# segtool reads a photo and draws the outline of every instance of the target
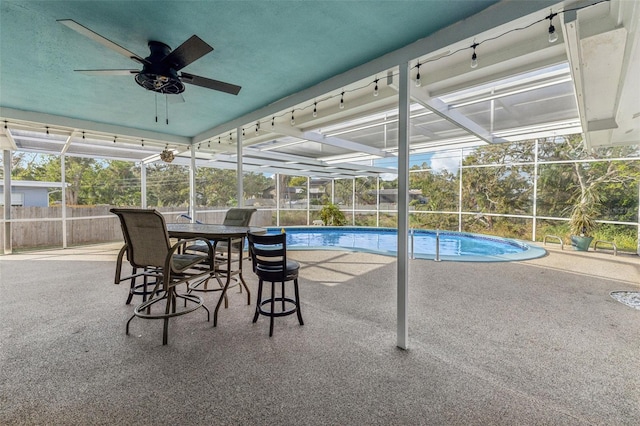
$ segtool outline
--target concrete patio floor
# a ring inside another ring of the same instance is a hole
[[[640,257],[597,252],[579,253],[551,248],[547,257],[528,261],[504,263],[460,263],[419,260],[410,261],[409,316],[409,351],[396,348],[395,258],[368,254],[333,251],[291,251],[291,256],[301,262],[302,328],[294,316],[276,319],[274,336],[269,339],[267,319],[251,322],[254,306],[247,306],[245,296],[231,290],[229,309],[222,309],[215,329],[203,310],[171,320],[168,346],[162,346],[162,322],[134,319],[129,337],[124,326],[133,308],[124,304],[129,286],[112,284],[118,243],[70,249],[26,253],[0,257],[0,425],[35,424],[197,424],[416,425],[471,424],[636,425],[640,416],[640,311],[613,300],[609,293],[617,290],[640,291]],[[248,267],[244,273],[255,297],[257,281]],[[215,295],[206,295],[207,306],[213,308]]]

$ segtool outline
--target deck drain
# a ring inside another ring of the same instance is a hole
[[[619,291],[615,291],[610,293],[611,297],[620,302],[626,305],[636,309],[640,310],[640,292]]]

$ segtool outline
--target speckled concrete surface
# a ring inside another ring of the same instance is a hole
[[[162,346],[162,322],[134,319],[129,337],[123,330],[133,307],[124,305],[128,287],[112,283],[117,245],[0,256],[0,425],[45,424],[217,424],[275,423],[297,425],[568,424],[636,425],[640,414],[640,312],[611,298],[611,291],[640,291],[640,262],[639,257],[551,250],[548,257],[525,262],[480,264],[416,260],[410,262],[409,351],[396,349],[395,259],[362,253],[324,252],[291,252],[302,263],[301,286],[305,326],[298,326],[295,316],[277,319],[273,338],[269,338],[266,318],[251,324],[253,308],[233,289],[228,310],[221,310],[217,329],[207,322],[204,310],[171,320],[168,346]],[[248,284],[255,290],[257,281],[247,269]],[[214,306],[214,295],[206,295],[208,307]]]

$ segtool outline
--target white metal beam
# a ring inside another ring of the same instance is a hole
[[[494,137],[490,132],[456,110],[450,109],[448,105],[439,99],[430,97],[421,89],[417,87],[411,87],[411,97],[422,105],[447,121],[484,141],[492,144],[497,143],[506,142],[506,140]]]
[[[269,159],[276,160],[280,162],[287,162],[291,164],[295,164],[297,163],[302,165],[317,166],[325,168],[338,168],[352,170],[356,170],[360,172],[387,173],[393,173],[397,170],[388,168],[344,162],[331,162],[331,163],[306,157],[270,151],[263,151],[253,148],[244,148],[243,158],[250,158]]]
[[[0,150],[10,150],[15,151],[17,150],[17,146],[13,137],[9,129],[0,128]]]
[[[271,128],[274,133],[295,137],[301,139],[337,147],[356,152],[361,152],[382,157],[389,156],[386,152],[377,148],[336,137],[328,137],[320,133],[309,131],[303,132],[293,127],[289,127],[280,125],[274,125]]]
[[[121,135],[133,138],[161,141],[166,143],[186,145],[191,145],[191,138],[144,130],[128,127],[108,124],[54,115],[27,111],[4,107],[0,107],[0,116],[9,121],[13,120],[31,122],[69,130],[79,129],[107,135]]]
[[[194,136],[193,142],[197,143],[246,124],[257,121],[299,104],[324,95],[360,80],[382,73],[401,64],[467,39],[473,39],[476,35],[508,23],[530,14],[558,4],[557,0],[540,0],[536,1],[506,1],[500,2],[466,19],[441,30],[434,34],[419,40],[395,51],[391,52],[371,61],[328,79],[316,85],[286,97],[228,122],[221,124]]]
[[[380,172],[373,172],[369,170],[367,166],[348,165],[348,168],[337,165],[313,165],[287,161],[276,162],[270,159],[250,157],[245,156],[242,163],[246,166],[269,166],[281,170],[287,170],[293,173],[299,173],[303,175],[311,174],[324,173],[329,175],[333,173],[339,173],[343,175],[356,176],[377,176]],[[237,156],[228,154],[219,154],[210,162],[224,162],[234,164],[237,162]],[[392,173],[394,170],[388,170],[384,173]]]

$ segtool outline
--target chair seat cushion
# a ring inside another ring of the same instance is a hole
[[[196,254],[174,254],[172,257],[172,269],[178,272],[181,272],[207,259],[207,256]]]
[[[185,251],[196,251],[206,253],[208,253],[209,250],[207,245],[203,242],[195,242],[197,243],[185,247]]]
[[[186,247],[185,250],[188,251],[208,252],[208,247],[205,243],[200,242],[193,244]],[[228,243],[225,241],[217,241],[217,245],[215,240],[211,240],[211,244],[216,244],[216,252],[219,253],[226,253],[228,249]],[[237,251],[241,248],[240,240],[234,240],[232,246],[232,250]]]
[[[264,280],[271,281],[277,281],[282,279],[282,269],[278,267],[270,267],[263,265],[258,265],[256,269],[255,273]],[[287,280],[291,280],[297,277],[300,266],[298,262],[291,260],[287,259],[286,266],[286,273],[284,279]]]

